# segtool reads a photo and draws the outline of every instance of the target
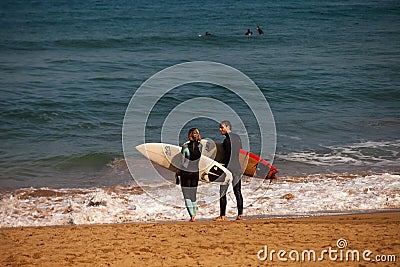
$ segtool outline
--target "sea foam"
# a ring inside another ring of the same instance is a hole
[[[0,227],[15,227],[65,225],[150,222],[159,221],[179,221],[188,219],[180,187],[171,184],[157,187],[151,187],[143,188],[131,186],[118,186],[110,188],[72,189],[31,188],[16,190],[2,193],[0,201]],[[246,217],[252,217],[309,216],[342,213],[354,213],[362,211],[371,211],[393,209],[400,209],[400,175],[383,173],[374,175],[330,174],[326,175],[314,175],[298,177],[283,177],[276,181],[263,183],[260,179],[243,178],[242,189],[245,206],[244,212]],[[219,215],[219,185],[201,183],[198,189],[198,204],[197,219],[202,220],[208,220]],[[228,191],[227,216],[234,218],[236,214],[236,204],[231,185]]]

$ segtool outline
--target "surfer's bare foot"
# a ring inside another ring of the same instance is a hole
[[[195,222],[195,217],[193,215],[189,221],[190,222]]]
[[[238,215],[236,219],[237,220],[243,220],[243,215]]]
[[[226,221],[226,216],[220,216],[218,217],[213,219],[213,221],[220,222]]]

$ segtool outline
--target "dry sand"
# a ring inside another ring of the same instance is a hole
[[[220,222],[183,222],[136,224],[44,227],[0,229],[0,266],[82,266],[213,266],[400,266],[400,212],[305,218],[267,219]],[[342,249],[337,248],[337,241],[342,238],[346,240],[347,246]],[[268,249],[268,259],[262,261],[257,257],[258,252],[261,259],[265,257],[265,248]],[[370,249],[371,253],[364,254],[372,261],[363,260],[363,252]],[[282,261],[278,259],[277,251],[285,250],[287,254],[281,254]],[[393,262],[372,262],[376,259],[385,259]],[[312,251],[316,252],[316,261],[313,261]],[[356,261],[357,251],[360,256],[360,261]],[[320,260],[321,254],[325,249],[323,260]],[[396,256],[395,263],[390,255]],[[296,261],[297,252],[300,260]],[[311,254],[311,261],[307,258]]]

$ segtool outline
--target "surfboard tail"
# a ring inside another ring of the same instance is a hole
[[[271,180],[277,179],[277,175],[275,175],[279,172],[275,167],[265,160],[261,158],[260,159],[257,163],[256,169],[255,172],[254,177],[257,177],[262,178],[268,180],[266,179],[273,181]]]

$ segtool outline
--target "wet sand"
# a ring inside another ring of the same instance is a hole
[[[386,212],[382,213],[302,218],[266,219],[219,222],[177,222],[134,224],[68,226],[20,228],[0,229],[0,266],[157,266],[323,266],[398,266],[400,262],[400,212]]]

